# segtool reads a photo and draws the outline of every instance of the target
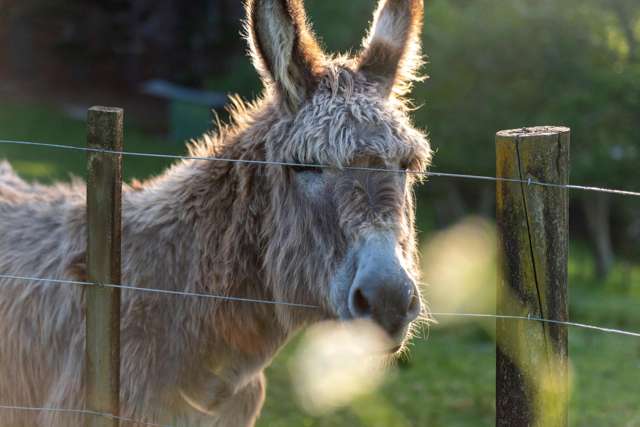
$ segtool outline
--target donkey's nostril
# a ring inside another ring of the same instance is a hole
[[[361,316],[365,316],[370,315],[372,310],[370,304],[368,300],[364,294],[361,289],[356,289],[353,294],[353,298],[352,302],[354,310],[356,315]]]

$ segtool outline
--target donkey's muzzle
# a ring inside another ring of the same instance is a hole
[[[410,323],[417,318],[420,312],[420,299],[416,286],[398,260],[393,246],[385,239],[375,239],[367,242],[359,251],[357,270],[349,294],[349,310],[352,317],[357,318],[370,318],[380,326],[395,340],[402,340]]]

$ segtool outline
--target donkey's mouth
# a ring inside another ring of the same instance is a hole
[[[392,336],[389,336],[389,340],[388,355],[392,356],[396,354],[402,353],[402,351],[406,348],[406,344],[409,339],[410,341],[411,335],[408,331],[408,326],[407,328],[403,328],[403,330]]]
[[[402,345],[396,345],[388,350],[388,354],[391,355],[392,355],[399,352],[403,347]]]

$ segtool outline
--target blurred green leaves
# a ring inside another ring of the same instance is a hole
[[[572,176],[575,181],[628,186],[629,173],[639,159],[637,149],[640,136],[640,63],[630,61],[629,47],[615,13],[617,1],[590,0],[538,1],[517,0],[503,1],[498,0],[456,1],[432,0],[428,3],[424,47],[430,61],[426,71],[432,76],[428,83],[417,88],[415,94],[418,102],[426,102],[426,107],[417,113],[419,123],[428,124],[434,145],[439,148],[436,167],[491,174],[493,170],[493,134],[501,129],[544,124],[569,126],[573,129]],[[627,5],[634,14],[637,27],[640,4]]]

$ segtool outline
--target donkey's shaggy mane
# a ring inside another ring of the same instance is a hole
[[[190,154],[196,156],[224,157],[225,147],[234,144],[247,130],[253,134],[243,136],[250,140],[265,140],[266,156],[257,160],[328,165],[343,169],[363,155],[389,159],[400,159],[411,171],[422,172],[429,165],[432,153],[424,133],[413,127],[404,101],[380,100],[376,85],[369,82],[353,68],[354,64],[345,57],[336,57],[333,62],[328,64],[311,99],[293,116],[282,112],[281,104],[273,101],[278,97],[267,96],[251,103],[247,103],[237,96],[231,97],[231,104],[228,108],[231,123],[227,125],[217,121],[218,129],[191,143]]]

